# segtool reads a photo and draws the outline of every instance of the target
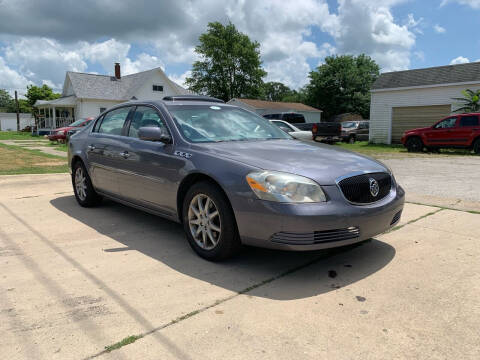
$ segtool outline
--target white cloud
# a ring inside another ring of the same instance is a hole
[[[158,67],[164,68],[164,64],[158,57],[144,53],[139,54],[135,60],[128,57],[131,45],[114,39],[110,39],[103,42],[95,43],[82,42],[79,47],[79,53],[87,60],[101,65],[105,71],[105,73],[112,75],[114,70],[114,63],[119,62],[122,67],[121,72],[126,75]]]
[[[186,78],[190,76],[191,76],[191,71],[189,70],[180,75],[172,74],[168,74],[169,78],[176,83],[183,87],[186,87],[185,82]]]
[[[443,27],[437,24],[435,24],[434,27],[435,32],[441,34],[445,33],[446,31],[447,30]]]
[[[45,2],[41,7],[37,1],[23,1],[21,8],[17,0],[1,0],[3,8],[0,17],[0,36],[6,45],[5,60],[9,67],[25,78],[39,84],[45,79],[58,86],[63,83],[65,71],[89,71],[89,64],[98,64],[104,69],[103,73],[113,74],[113,62],[121,62],[123,75],[159,66],[168,68],[169,64],[184,64],[188,67],[196,58],[194,49],[198,42],[198,36],[206,30],[207,22],[218,21],[223,23],[232,22],[242,31],[261,44],[260,49],[264,67],[268,72],[267,80],[285,82],[289,87],[297,88],[306,84],[311,65],[322,63],[325,56],[337,53],[359,54],[366,53],[379,63],[383,71],[408,69],[417,36],[422,33],[423,18],[416,19],[412,13],[402,23],[393,17],[391,8],[408,0],[339,0],[338,13],[332,13],[325,0],[303,0],[289,1],[267,0],[178,0],[168,5],[161,1],[148,0],[148,5],[136,9],[136,14],[132,17],[133,0],[115,4],[115,16],[109,17],[104,16],[110,11],[111,1],[97,0],[86,7],[79,2],[70,4],[68,9],[59,8],[55,2]],[[320,44],[312,41],[312,29],[329,33],[336,42]],[[132,44],[141,52],[132,58]],[[56,14],[55,21],[50,20],[52,11]]]
[[[480,9],[480,0],[442,0],[440,7],[442,7],[448,4],[449,3],[457,2],[458,4],[465,5],[472,7],[474,9]]]
[[[46,80],[61,87],[63,84],[66,70],[79,71],[85,71],[87,68],[87,64],[80,53],[70,46],[65,46],[54,40],[43,38],[24,38],[7,45],[5,49],[5,58],[11,67],[15,67],[20,74],[36,84],[41,84]],[[59,90],[57,86],[55,90]]]
[[[425,53],[422,51],[415,51],[414,54],[415,57],[419,60],[423,62],[424,60],[425,62]]]
[[[22,89],[25,90],[26,86],[30,84],[31,82],[23,76],[16,71],[12,69],[7,65],[2,57],[0,57],[0,89],[6,89],[9,93],[13,93],[15,89],[16,90]]]
[[[461,64],[468,63],[471,61],[467,58],[462,56],[458,56],[457,58],[453,59],[450,63],[450,65]]]
[[[348,53],[355,54],[366,53],[378,62],[383,71],[390,71],[407,69],[410,64],[411,51],[417,38],[410,28],[418,26],[421,20],[415,20],[412,14],[405,25],[400,25],[396,22],[390,10],[391,6],[395,5],[401,1],[384,1],[380,2],[371,0],[339,0],[339,5],[336,25],[330,31],[331,35],[335,38],[337,47],[340,53]]]
[[[23,38],[8,44],[5,49],[5,59],[9,65],[9,67],[2,58],[3,72],[8,75],[0,76],[0,79],[9,79],[10,87],[24,91],[26,83],[46,84],[59,92],[62,88],[66,71],[86,72],[88,66],[87,62],[101,65],[104,74],[113,74],[114,62],[120,62],[122,66],[122,73],[125,75],[142,71],[157,67],[164,68],[164,64],[158,57],[141,52],[134,60],[128,56],[131,46],[130,44],[111,39],[102,42],[90,43],[84,41],[71,44],[62,44],[55,40],[43,38]],[[1,80],[0,88],[7,88],[6,80]],[[14,88],[12,84],[18,84]]]

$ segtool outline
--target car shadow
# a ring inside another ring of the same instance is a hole
[[[240,255],[232,259],[218,263],[209,262],[198,257],[189,246],[180,224],[110,201],[104,201],[100,207],[86,209],[78,206],[73,196],[63,196],[51,200],[51,204],[60,211],[118,242],[120,246],[102,250],[108,252],[130,251],[135,250],[158,261],[183,274],[235,292],[245,292],[249,289],[249,295],[281,300],[289,300],[310,297],[347,286],[369,276],[386,266],[395,256],[395,249],[387,243],[374,239],[355,245],[333,249],[307,252],[291,252],[245,247]],[[280,278],[287,282],[284,288],[259,286]]]

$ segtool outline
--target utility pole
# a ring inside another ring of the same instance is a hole
[[[16,111],[17,127],[17,131],[20,131],[20,122],[19,111],[19,107],[17,91],[15,89],[15,99]]]

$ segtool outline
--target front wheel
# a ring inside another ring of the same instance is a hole
[[[73,166],[72,177],[72,183],[75,197],[78,203],[83,207],[93,207],[101,202],[102,198],[94,189],[90,178],[87,172],[85,167],[81,161],[77,161]]]
[[[351,136],[349,137],[347,142],[350,144],[354,144],[356,140],[354,136]]]
[[[414,137],[407,140],[406,146],[408,150],[408,152],[421,152],[423,149],[423,143],[421,139],[417,137]]]
[[[473,146],[473,150],[475,154],[480,155],[480,138],[476,140],[475,141]]]
[[[189,190],[184,200],[182,217],[184,229],[190,245],[199,256],[211,261],[218,261],[231,257],[240,250],[241,245],[233,212],[225,195],[214,185],[208,182],[200,182],[192,186]]]

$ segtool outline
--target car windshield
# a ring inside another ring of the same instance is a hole
[[[355,122],[343,122],[342,124],[342,128],[355,128],[357,125],[357,123]]]
[[[87,119],[80,119],[74,122],[69,125],[71,127],[77,127],[83,124],[86,120]]]
[[[176,123],[182,133],[189,141],[198,143],[203,142],[244,141],[255,140],[286,139],[291,139],[291,136],[285,133],[265,119],[259,116],[236,107],[217,105],[168,105],[167,108],[173,116]]]

